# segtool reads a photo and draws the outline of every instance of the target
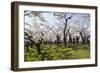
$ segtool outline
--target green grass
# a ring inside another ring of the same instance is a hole
[[[61,60],[76,59],[85,59],[90,58],[90,49],[89,45],[84,45],[80,44],[76,45],[78,44],[74,45],[70,45],[66,47],[67,46],[59,45],[60,46],[54,45],[42,45],[41,48],[41,53],[42,54],[38,55],[37,50],[35,46],[33,46],[33,48],[28,47],[29,51],[27,51],[27,48],[25,48],[24,53],[24,61],[40,61],[44,60],[42,61],[47,60]]]

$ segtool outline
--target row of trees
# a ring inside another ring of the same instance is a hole
[[[36,45],[37,49],[39,54],[41,54],[40,50],[41,44],[55,44],[59,45],[61,44],[65,46],[67,46],[68,43],[72,43],[73,44],[77,43],[88,44],[90,43],[90,15],[88,14],[83,14],[71,13],[55,12],[47,12],[31,11],[26,11],[24,12],[25,22],[25,30],[24,32],[25,36],[24,34],[25,40],[25,47],[29,47],[30,45],[32,48],[32,45]]]

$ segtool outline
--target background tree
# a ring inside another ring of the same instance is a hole
[[[54,13],[54,16],[57,16],[57,19],[61,22],[59,23],[63,23],[64,24],[63,31],[63,37],[64,45],[67,46],[67,40],[68,28],[68,20],[69,20],[73,17],[71,16],[67,17],[66,14],[67,13]]]

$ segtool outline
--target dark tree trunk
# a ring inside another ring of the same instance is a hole
[[[80,32],[81,40],[82,40],[82,44],[84,44],[84,38],[82,32]]]
[[[65,18],[66,23],[65,24],[64,31],[63,32],[64,36],[63,41],[64,39],[64,45],[67,46],[67,35],[66,31],[67,27],[67,23],[68,19]],[[65,17],[66,17],[66,16],[65,15]]]
[[[57,40],[57,45],[61,44],[60,43],[60,36],[58,35],[56,36]]]
[[[75,44],[75,38],[73,36],[73,44]]]
[[[67,28],[67,24],[68,20],[72,18],[72,16],[71,16],[67,18],[66,17],[66,13],[64,16],[66,24],[65,22],[64,32],[63,30],[64,38],[63,37],[64,42],[64,45],[67,46],[67,33],[66,32]]]
[[[72,38],[69,32],[69,43],[72,43]]]
[[[76,41],[77,45],[79,42],[79,38],[80,37],[76,36]]]
[[[87,36],[87,44],[91,45],[90,44],[90,36],[91,35]]]
[[[64,39],[64,45],[67,46],[66,35],[64,31],[64,36],[63,41]]]
[[[85,44],[86,42],[86,36],[81,33],[83,32],[80,32],[80,35],[82,40],[82,44]]]
[[[40,56],[41,52],[41,43],[40,42],[36,43],[36,45],[37,51]]]

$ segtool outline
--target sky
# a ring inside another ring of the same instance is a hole
[[[66,18],[70,16],[73,16],[71,20],[68,21],[68,24],[73,24],[76,20],[80,20],[81,24],[80,22],[80,25],[85,24],[86,26],[90,25],[90,14],[86,13],[75,13],[67,12],[66,14]],[[44,18],[45,16],[45,18],[48,22],[49,24],[47,25],[53,25],[54,27],[56,22],[57,24],[59,22],[53,14],[53,12],[44,12],[44,11],[41,13]],[[34,21],[32,19],[35,17],[31,18],[27,16],[25,16],[25,22],[30,23],[30,24]],[[89,16],[87,17],[89,18],[83,20],[81,17],[83,16]],[[89,21],[86,20],[88,19]],[[38,21],[38,20],[37,19],[37,21]]]

